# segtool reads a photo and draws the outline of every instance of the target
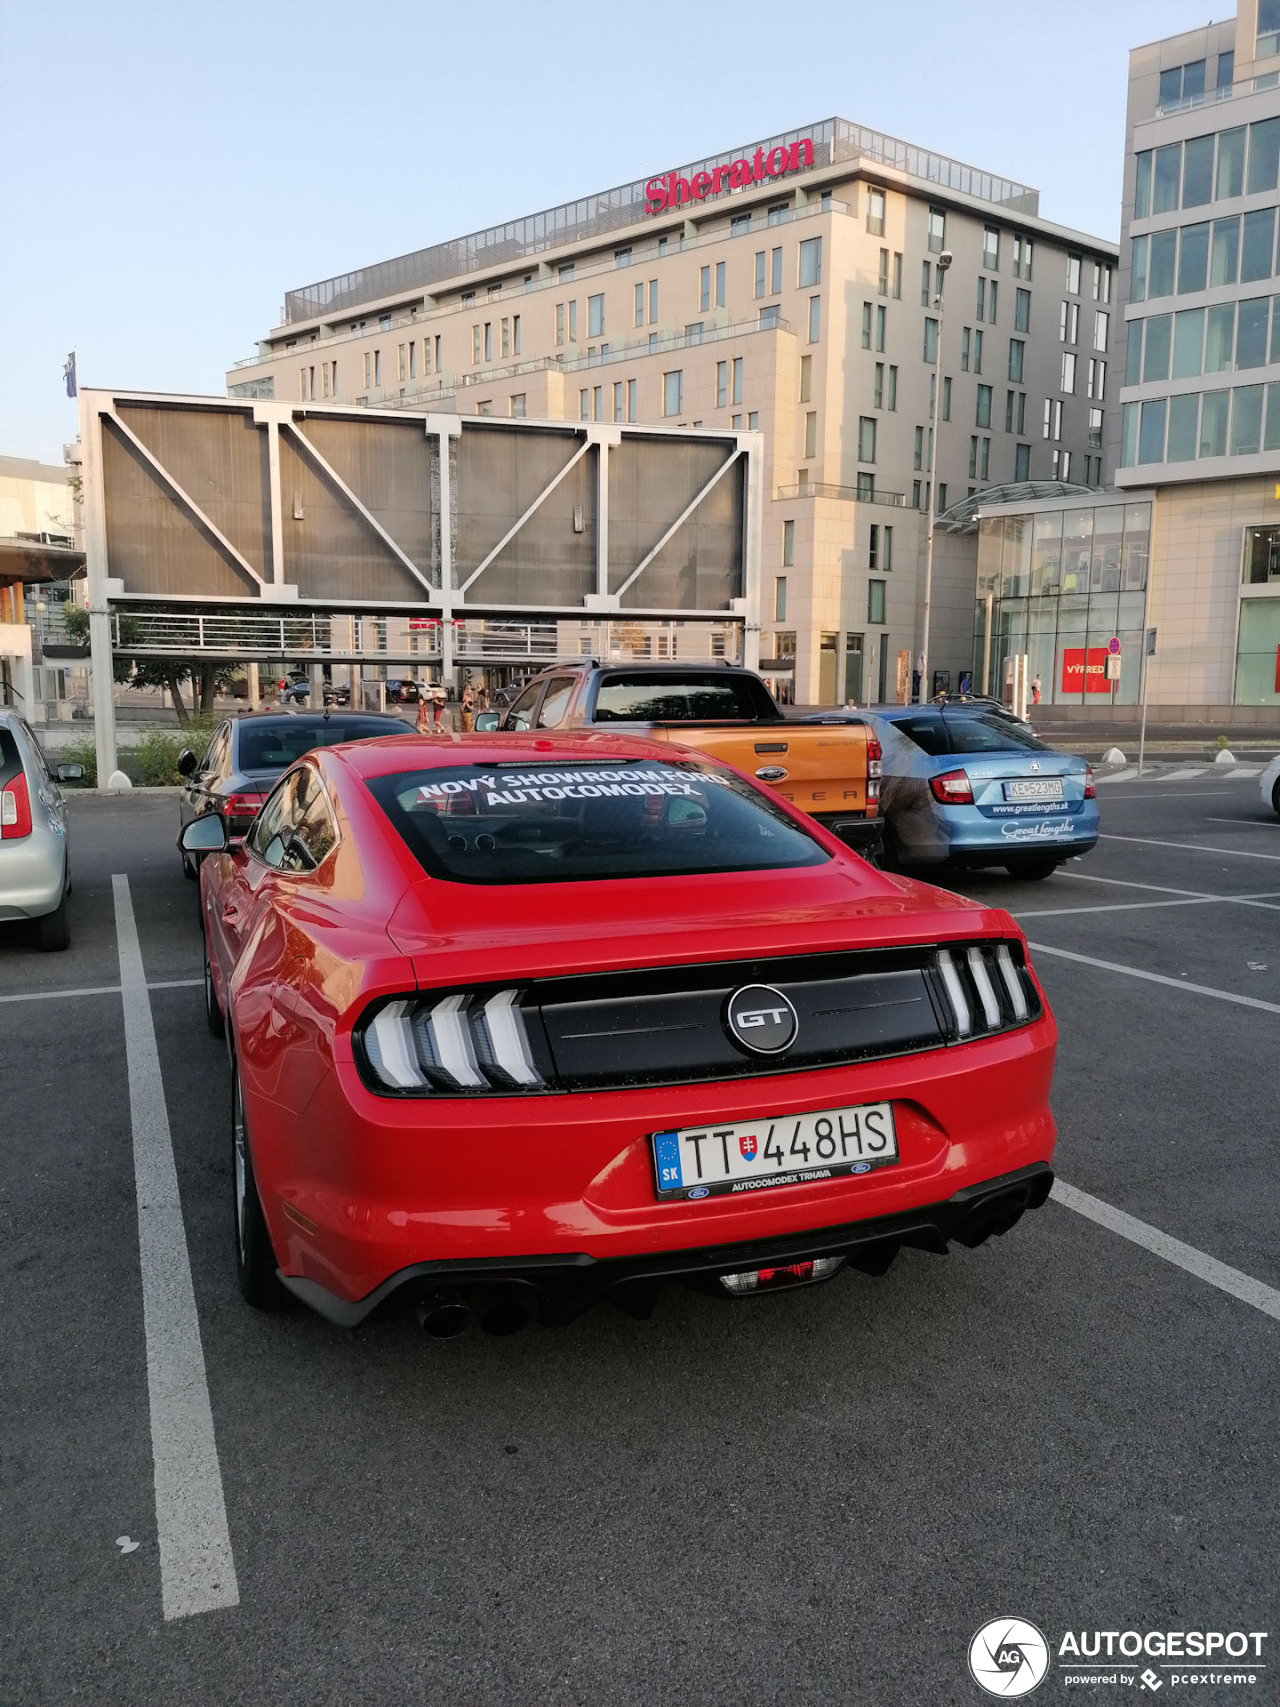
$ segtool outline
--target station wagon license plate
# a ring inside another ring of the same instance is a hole
[[[1063,784],[1060,778],[1050,779],[1030,779],[1010,781],[1004,784],[1004,796],[1006,800],[1060,800],[1064,798]]]
[[[866,1173],[899,1160],[892,1104],[887,1102],[735,1123],[713,1124],[651,1134],[658,1197],[692,1199],[792,1185],[818,1183],[840,1176]]]

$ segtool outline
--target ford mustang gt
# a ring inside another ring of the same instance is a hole
[[[185,826],[180,843],[201,861],[208,1020],[230,1049],[235,1253],[244,1298],[268,1309],[293,1293],[338,1325],[353,1325],[393,1295],[414,1306],[427,1332],[444,1337],[476,1319],[491,1332],[567,1320],[603,1295],[643,1316],[668,1279],[739,1297],[829,1278],[843,1265],[880,1274],[904,1245],[941,1252],[1003,1232],[1049,1194],[1055,1131],[1048,1100],[1057,1034],[1016,925],[1006,913],[870,867],[798,810],[725,764],[638,738],[585,733],[539,739],[405,737],[313,750],[281,778],[243,841],[228,841],[226,820],[213,814]]]

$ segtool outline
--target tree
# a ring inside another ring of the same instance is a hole
[[[191,717],[212,714],[216,692],[230,684],[238,673],[235,665],[205,658],[161,657],[131,654],[130,647],[138,643],[139,631],[136,620],[124,614],[117,614],[118,648],[113,648],[113,675],[116,682],[142,688],[151,687],[169,693],[180,725],[189,724]],[[68,635],[77,643],[88,641],[90,624],[88,612],[77,606],[69,606],[65,614]],[[188,711],[181,688],[189,680],[192,684],[192,711]]]

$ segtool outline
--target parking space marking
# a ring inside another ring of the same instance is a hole
[[[1207,775],[1207,766],[1193,766],[1175,770],[1153,778],[1153,780],[1164,782],[1197,779]]]
[[[1207,817],[1205,821],[1212,823],[1244,825],[1248,826],[1265,828],[1273,830],[1280,829],[1280,819],[1272,820],[1257,818],[1229,818]]]
[[[1177,843],[1146,837],[1103,834],[1100,839],[1133,843],[1140,845],[1170,848],[1179,851],[1195,851],[1237,857],[1249,858],[1280,862],[1280,854],[1268,854],[1240,849],[1228,849],[1195,844]]]
[[[1155,1254],[1280,1322],[1280,1292],[1232,1267],[1089,1194],[1058,1179],[1054,1183],[1051,1194],[1053,1200]]]
[[[239,1604],[239,1598],[160,1062],[128,878],[117,874],[112,877],[134,1151],[140,1260],[163,1612],[166,1621]]]
[[[1228,769],[1225,780],[1234,780],[1242,778],[1251,778],[1260,775],[1265,766],[1259,764],[1245,764],[1237,763],[1235,767]]]
[[[1027,944],[1034,953],[1047,955],[1167,986],[1180,991],[1197,994],[1280,1015],[1280,1004],[1200,985],[1181,978],[1176,978],[1038,943]]]
[[[0,996],[0,1003],[17,1003],[29,1001],[72,998],[121,993],[121,985],[104,986],[29,992]],[[199,978],[149,982],[146,986],[147,990],[202,987],[203,980]]]
[[[1011,909],[1015,918],[1023,919],[1105,913],[1215,904],[1254,904],[1264,906],[1271,910],[1280,910],[1274,891],[1262,896],[1227,896],[1209,895],[1159,901],[1102,903],[1096,905],[1029,910]]]

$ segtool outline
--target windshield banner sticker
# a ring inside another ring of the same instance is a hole
[[[416,802],[425,805],[466,793],[476,796],[483,789],[486,805],[511,805],[529,802],[606,797],[649,796],[697,797],[695,785],[674,776],[670,769],[652,769],[551,771],[486,774],[419,786]]]

